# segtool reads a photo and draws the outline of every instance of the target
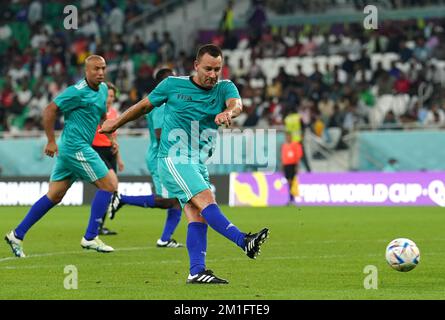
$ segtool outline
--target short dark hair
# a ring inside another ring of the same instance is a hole
[[[207,53],[208,54],[213,57],[218,58],[216,57],[221,56],[221,58],[223,58],[223,54],[221,49],[217,46],[213,44],[207,44],[202,46],[198,49],[198,51],[196,56],[196,60],[199,61],[202,56]]]
[[[108,89],[109,90],[113,90],[113,91],[115,95],[117,94],[117,90],[116,86],[112,83],[110,82],[106,82]]]
[[[161,68],[161,69],[157,71],[155,75],[155,79],[158,83],[165,79],[167,77],[173,74],[173,70],[169,68]]]

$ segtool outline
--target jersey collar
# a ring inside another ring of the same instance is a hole
[[[193,80],[193,76],[189,76],[189,80],[197,87],[200,89],[207,91],[209,91],[213,89],[213,87],[211,88],[207,88],[202,86],[198,84]]]
[[[98,90],[99,92],[99,87],[96,89],[91,86],[90,85],[86,77],[85,76],[85,80],[87,84],[90,89],[97,92]]]

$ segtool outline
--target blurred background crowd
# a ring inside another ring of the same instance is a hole
[[[108,65],[108,77],[119,89],[116,107],[121,112],[139,100],[154,87],[154,74],[159,67],[172,66],[178,75],[192,74],[195,49],[202,44],[210,42],[222,46],[225,54],[225,62],[221,78],[233,80],[241,92],[245,109],[235,124],[241,127],[281,127],[287,115],[297,112],[301,117],[304,126],[320,137],[325,137],[328,127],[340,128],[343,136],[358,127],[397,130],[406,128],[406,124],[445,127],[445,17],[379,21],[378,30],[366,30],[361,22],[327,23],[315,25],[301,24],[279,26],[269,23],[269,14],[279,15],[293,13],[322,13],[337,5],[337,1],[294,1],[290,0],[270,1],[252,1],[244,14],[245,24],[239,29],[234,22],[234,5],[230,0],[221,15],[218,27],[197,32],[191,50],[179,49],[169,31],[156,30],[146,35],[128,33],[126,24],[146,11],[164,5],[162,0],[147,1],[142,5],[139,1],[97,0],[75,1],[79,18],[77,30],[65,30],[61,22],[65,1],[46,2],[38,0],[9,1],[0,14],[0,132],[11,134],[42,130],[41,113],[48,103],[62,90],[83,77],[83,64],[86,57],[92,53],[104,56]],[[389,0],[380,2],[384,8],[413,8],[428,5],[441,5],[444,1]],[[355,10],[363,10],[363,0],[345,1]],[[132,128],[145,128],[145,118],[130,124]],[[63,128],[63,118],[57,120],[58,129]],[[337,147],[342,148],[341,140]]]

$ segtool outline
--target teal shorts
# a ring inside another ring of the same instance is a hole
[[[184,163],[173,163],[172,159],[168,157],[163,158],[158,158],[158,170],[161,182],[168,191],[170,196],[178,199],[182,207],[193,197],[197,194],[207,189],[211,189],[207,167],[203,164]]]
[[[77,180],[80,180],[92,183],[106,176],[109,170],[104,162],[92,147],[87,146],[79,150],[70,152],[65,150],[59,150],[55,165],[52,171],[50,181],[60,181],[70,179],[72,183]]]
[[[146,160],[147,162],[147,167],[152,177],[154,188],[154,193],[164,198],[174,198],[173,196],[169,197],[169,193],[167,190],[162,184],[159,177],[158,164],[158,158],[153,158],[155,159]]]

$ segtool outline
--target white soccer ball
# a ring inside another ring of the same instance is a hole
[[[405,272],[412,270],[416,267],[420,260],[420,252],[416,244],[412,240],[404,238],[397,238],[389,243],[386,249],[386,259],[389,265],[394,269],[398,271]]]

